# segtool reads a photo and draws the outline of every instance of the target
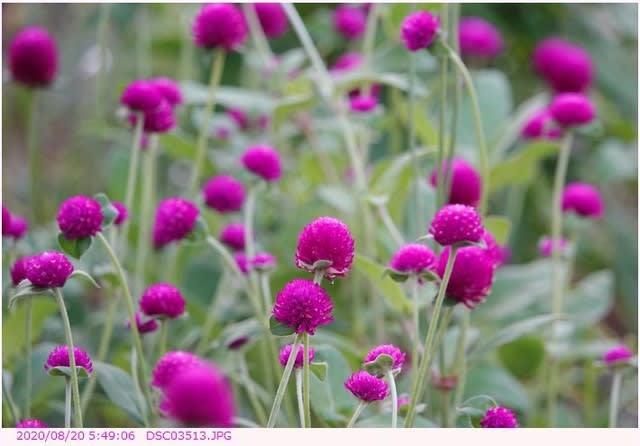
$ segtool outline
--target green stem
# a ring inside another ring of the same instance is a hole
[[[352,428],[363,411],[366,407],[368,403],[364,401],[359,401],[359,405],[356,408],[354,412],[352,417],[348,423],[346,427],[348,428]]]
[[[18,410],[16,406],[7,383],[7,380],[4,379],[4,373],[2,379],[2,392],[3,397],[6,401],[13,424],[15,424],[20,421],[19,419]]]
[[[470,324],[470,310],[464,308],[460,325],[460,331],[457,340],[455,362],[454,369],[457,380],[457,384],[454,399],[454,407],[459,407],[464,393],[466,374],[466,367],[467,365],[465,353],[467,335]]]
[[[99,15],[98,34],[97,38],[98,42],[99,60],[98,72],[96,78],[96,114],[99,121],[103,120],[105,108],[105,78],[107,58],[107,34],[109,22],[111,4],[107,3],[102,3],[99,8]]]
[[[167,340],[168,332],[167,320],[161,320],[160,323],[159,332],[158,349],[158,353],[157,357],[160,358],[163,356],[166,351]]]
[[[138,69],[139,77],[144,78],[148,76],[151,69],[151,50],[150,52],[151,45],[150,30],[148,16],[148,12],[144,4],[140,6],[137,27],[137,40],[136,38]]]
[[[261,404],[258,400],[249,374],[245,360],[241,353],[238,353],[239,361],[240,373],[249,401],[258,420],[261,426],[266,425],[267,419],[265,411]]]
[[[32,216],[35,223],[40,223],[44,221],[44,209],[42,203],[42,199],[45,195],[41,189],[41,182],[44,172],[41,167],[42,154],[38,149],[37,133],[40,89],[31,89],[29,93],[28,118],[28,123],[26,139],[29,158],[29,164],[31,193],[30,200],[31,198]]]
[[[82,428],[83,426],[82,414],[80,400],[78,380],[74,350],[74,346],[71,328],[62,292],[60,288],[53,288],[54,292],[60,311],[63,322],[64,330],[69,353],[69,359],[71,378],[71,382],[74,407],[75,423],[77,428]]]
[[[394,376],[393,371],[389,370],[387,373],[387,380],[389,384],[392,402],[392,419],[391,428],[397,428],[398,408],[398,401],[397,390]]]
[[[411,376],[415,381],[418,370],[418,363],[421,349],[420,342],[419,312],[419,281],[418,277],[410,277],[411,287],[411,294],[413,306],[413,332],[414,334],[411,367]]]
[[[72,394],[72,388],[71,383],[69,377],[65,376],[65,428],[71,428],[71,416]]]
[[[136,122],[130,156],[130,160],[126,186],[125,201],[125,206],[131,213],[136,186],[141,147],[140,149],[143,134],[144,122],[144,113],[140,112],[135,112]],[[124,222],[120,237],[119,252],[124,255],[128,240],[128,236],[130,225],[130,218]]]
[[[449,413],[450,411],[450,392],[444,388],[440,393],[441,397],[441,426],[445,428],[450,427],[449,423],[450,423]]]
[[[296,355],[292,353],[289,357],[288,361],[286,365],[278,388],[276,394],[266,427],[270,428],[274,427],[278,417],[282,401],[285,394],[287,385],[296,359]],[[300,345],[300,335],[296,334],[292,348],[292,352],[297,352],[297,350]]]
[[[296,394],[297,398],[299,415],[301,428],[305,428],[305,418],[306,420],[304,407],[303,388],[303,377],[302,372],[298,369],[295,370],[296,390]]]
[[[261,56],[266,67],[270,67],[274,60],[274,57],[269,45],[268,41],[260,24],[253,5],[249,3],[244,3],[243,6],[244,14],[246,18],[253,41],[256,48]]]
[[[447,103],[448,81],[447,77],[448,71],[448,59],[445,55],[440,58],[439,75],[440,97],[440,103],[438,121],[439,125],[438,138],[438,148],[436,162],[437,175],[436,190],[436,207],[440,208],[447,199],[443,197],[443,190],[444,186],[443,175],[443,160],[446,154],[446,140],[445,135],[446,121]],[[441,5],[441,18],[442,22],[441,27],[445,37],[448,33],[448,22],[449,24],[448,14],[449,6],[446,2]]]
[[[444,196],[448,197],[450,193],[452,177],[452,164],[456,149],[457,124],[458,120],[458,112],[461,94],[462,85],[461,85],[458,72],[455,72],[453,77],[454,83],[454,97],[452,102],[451,115],[450,135],[448,144],[446,168],[443,176]],[[451,8],[452,14],[450,30],[450,36],[458,36],[459,4],[452,3]],[[454,37],[451,41],[453,47],[456,52],[459,52],[458,43],[458,39]]]
[[[151,244],[151,236],[152,216],[154,205],[155,174],[158,146],[158,138],[157,134],[153,134],[150,139],[149,147],[144,155],[145,157],[143,168],[143,186],[142,193],[141,214],[137,244],[135,273],[138,283],[137,292],[141,293],[144,287],[145,283],[147,261]]]
[[[429,365],[430,365],[433,354],[433,342],[436,331],[438,321],[445,296],[445,292],[450,278],[458,248],[452,244],[450,254],[447,260],[444,276],[440,285],[434,308],[432,319],[430,323],[424,345],[424,353],[420,363],[418,376],[412,389],[410,404],[404,426],[406,428],[412,428],[416,414],[416,408],[418,401],[422,399],[423,391],[423,387]]]
[[[413,230],[414,234],[420,233],[421,219],[423,204],[419,194],[420,168],[418,157],[418,149],[416,145],[415,138],[415,91],[416,71],[415,54],[409,51],[409,68],[408,91],[408,119],[407,123],[408,129],[408,143],[411,151],[413,175],[414,199],[415,212],[414,213],[414,226]]]
[[[597,405],[597,370],[592,361],[588,361],[585,365],[584,372],[583,394],[584,408],[584,425],[588,426],[592,425],[596,411]]]
[[[195,196],[205,157],[208,138],[210,131],[210,127],[215,101],[216,90],[220,82],[225,61],[226,54],[225,50],[221,48],[216,48],[213,53],[213,59],[209,83],[209,89],[205,107],[205,111],[201,125],[197,145],[196,154],[188,191],[188,196],[193,197]]]
[[[617,421],[618,408],[620,399],[621,386],[622,380],[622,373],[620,370],[616,370],[613,375],[611,387],[611,394],[609,416],[609,427],[612,428],[616,427]]]
[[[25,392],[25,418],[29,420],[31,412],[32,380],[32,363],[31,359],[32,353],[32,345],[33,341],[32,336],[32,323],[33,321],[32,300],[28,298],[25,304],[25,357],[26,361]]]
[[[223,271],[217,283],[215,293],[212,297],[202,329],[200,339],[195,350],[196,354],[200,355],[204,355],[215,323],[219,305],[225,285],[227,275]]]
[[[362,51],[363,57],[363,67],[366,75],[362,85],[362,93],[368,96],[371,92],[371,83],[367,79],[371,72],[371,62],[377,27],[377,20],[378,16],[377,11],[377,4],[372,3],[368,14],[365,33],[363,41],[363,47]]]
[[[250,296],[252,296],[252,290],[243,273],[241,272],[234,259],[229,252],[218,240],[211,236],[207,236],[206,240],[209,245],[220,255],[224,263],[230,270],[236,278],[246,289]],[[253,303],[253,297],[252,300]]]
[[[380,218],[383,222],[393,240],[399,248],[404,246],[405,242],[403,237],[389,214],[387,209],[385,205],[377,206],[376,205],[376,209]]]
[[[245,211],[244,216],[245,244],[245,255],[249,261],[255,257],[255,236],[253,227],[258,185],[249,188],[244,206]]]
[[[304,343],[303,356],[303,398],[304,402],[305,424],[306,427],[311,427],[310,408],[310,376],[309,357],[308,353],[310,350],[310,337],[308,333],[304,333],[303,338]],[[295,351],[297,352],[297,350],[292,350],[292,352]]]
[[[192,71],[194,48],[190,26],[193,12],[187,5],[181,4],[177,4],[173,6],[177,9],[175,14],[180,16],[181,41],[180,56],[178,79],[185,81],[192,79],[191,71]]]

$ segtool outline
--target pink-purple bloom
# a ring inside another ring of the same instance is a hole
[[[173,107],[180,105],[183,101],[182,93],[178,84],[175,80],[169,78],[163,77],[158,77],[150,80],[151,85],[155,87],[161,94],[166,101]]]
[[[343,54],[339,57],[329,71],[336,73],[340,73],[351,70],[357,68],[362,64],[363,58],[362,54],[353,52],[349,52]]]
[[[235,5],[226,3],[215,3],[204,5],[193,22],[192,29],[195,45],[210,49],[219,47],[229,51],[237,50],[244,42],[248,33],[248,29],[244,16]]]
[[[39,428],[50,428],[47,424],[40,420],[36,419],[26,419],[18,422],[15,427],[18,428],[26,429]]]
[[[234,254],[234,259],[240,271],[245,275],[249,274],[250,268],[250,263],[247,257],[244,252],[240,251],[239,251],[235,253]]]
[[[150,286],[145,290],[140,300],[140,307],[144,314],[148,316],[152,316],[164,318],[176,318],[183,314],[186,303],[179,290],[173,285],[165,283],[158,283]]]
[[[116,226],[118,226],[125,222],[128,218],[129,215],[128,210],[124,204],[118,201],[112,201],[111,203],[117,211],[118,213],[116,217],[113,222]]]
[[[366,27],[366,22],[367,20],[365,12],[359,8],[347,5],[340,5],[334,10],[333,17],[334,28],[344,37],[350,40],[356,39],[363,35]]]
[[[447,246],[463,242],[477,242],[481,239],[484,229],[482,225],[481,219],[475,208],[466,205],[458,204],[450,204],[444,206],[437,211],[430,225],[429,232],[440,245]]]
[[[8,60],[9,69],[14,80],[30,87],[37,87],[46,86],[53,82],[57,72],[58,64],[58,53],[55,41],[45,28],[31,26],[23,29],[14,37],[9,46],[8,51],[9,55]]]
[[[305,333],[313,335],[319,326],[326,325],[333,321],[332,311],[333,307],[332,301],[326,291],[319,285],[309,280],[303,279],[294,279],[286,284],[282,290],[277,294],[272,313],[274,318],[280,323],[292,329],[298,334]]]
[[[281,4],[277,3],[254,3],[253,7],[255,11],[260,24],[266,37],[271,38],[276,38],[281,36],[287,32],[288,28],[288,22],[286,14]]]
[[[243,166],[248,170],[254,174],[269,182],[278,180],[281,176],[281,163],[279,154],[271,146],[265,145],[257,145],[249,148],[243,155],[241,159]]]
[[[633,356],[631,351],[627,347],[623,345],[619,345],[614,347],[607,350],[603,356],[603,361],[609,365],[629,360]]]
[[[44,369],[48,372],[55,367],[70,367],[70,359],[69,350],[67,345],[59,345],[51,351],[44,365]],[[74,347],[74,355],[76,366],[76,368],[83,368],[90,375],[93,371],[93,367],[91,359],[87,352],[78,347]]]
[[[248,129],[250,125],[248,117],[246,112],[241,109],[233,107],[226,108],[225,114],[231,118],[235,122],[239,128],[244,130]]]
[[[30,257],[28,256],[24,256],[17,259],[12,266],[10,270],[10,274],[13,286],[16,286],[25,279],[27,278],[26,273],[27,267]]]
[[[152,378],[151,385],[160,389],[165,389],[175,377],[187,369],[194,366],[198,365],[201,361],[199,357],[189,352],[181,351],[171,351],[164,354],[158,361],[152,373]]]
[[[255,255],[251,262],[252,267],[259,271],[267,271],[271,270],[276,267],[277,263],[276,257],[271,254],[267,252],[261,252]]]
[[[135,316],[135,320],[137,329],[140,334],[144,334],[149,333],[155,331],[158,327],[158,323],[156,319],[152,318],[145,320],[142,312],[136,312]],[[132,328],[129,319],[126,323],[127,328]]]
[[[245,190],[242,183],[230,175],[223,174],[212,178],[206,183],[203,189],[205,200],[207,206],[221,213],[225,213],[236,212],[242,209],[245,198]]]
[[[162,247],[172,242],[181,240],[188,236],[194,228],[199,212],[198,208],[191,202],[181,198],[167,198],[160,203],[156,212],[155,220],[153,230],[153,243],[156,248]]]
[[[573,212],[582,217],[591,218],[595,219],[601,217],[604,211],[604,204],[600,194],[596,188],[588,183],[574,182],[565,186],[562,197],[562,210],[566,212]]]
[[[552,37],[544,40],[537,45],[533,53],[533,64],[535,69],[556,92],[582,92],[590,86],[593,76],[593,65],[589,54],[583,49],[560,38]]]
[[[64,201],[60,207],[57,217],[57,220],[60,230],[66,239],[70,240],[89,237],[93,236],[100,231],[104,218],[100,203],[93,198],[84,196],[74,196]]]
[[[480,199],[482,191],[482,181],[480,176],[476,169],[469,163],[461,158],[454,158],[452,161],[451,170],[448,178],[450,178],[450,190],[447,203],[452,204],[462,204],[476,207]],[[432,187],[437,187],[438,181],[438,169],[436,168],[431,172],[429,180]],[[444,176],[448,169],[449,162],[443,160],[441,169]]]
[[[143,129],[145,133],[164,133],[173,129],[176,124],[176,120],[173,108],[169,103],[169,102],[163,99],[157,107],[144,112],[144,116]],[[138,117],[134,114],[129,115],[129,121],[134,125],[136,124]]]
[[[2,208],[2,236],[5,236],[10,235],[11,227],[11,215],[8,209],[3,205]]]
[[[549,108],[549,112],[556,123],[563,127],[567,127],[583,125],[590,123],[595,118],[595,108],[587,97],[579,93],[561,93],[555,96]]]
[[[163,93],[150,82],[146,80],[135,80],[127,85],[121,96],[120,102],[133,112],[141,112],[145,114],[151,112],[160,106],[164,99]]]
[[[69,277],[74,272],[74,267],[64,254],[54,251],[46,251],[30,257],[26,264],[26,278],[31,282],[33,286],[43,288],[52,288],[63,287]]]
[[[489,408],[480,422],[480,426],[483,428],[517,428],[518,426],[517,420],[515,414],[508,408],[498,406],[496,407]]]
[[[411,51],[417,51],[428,47],[433,43],[440,28],[440,18],[427,11],[417,11],[408,15],[403,21],[401,27],[401,37],[407,49]]]
[[[220,240],[225,244],[235,250],[240,251],[245,249],[245,229],[243,224],[239,223],[230,223],[221,230],[220,236]]]
[[[356,371],[346,381],[344,384],[345,388],[351,392],[358,399],[365,402],[371,402],[384,400],[389,393],[389,388],[387,382],[381,379],[371,375],[365,371]]]
[[[545,257],[549,257],[552,255],[553,247],[553,240],[549,237],[544,237],[539,241],[538,248],[539,254]],[[568,240],[566,238],[562,237],[558,240],[557,247],[561,252],[565,251],[569,244]]]
[[[357,113],[366,113],[371,111],[375,109],[378,103],[377,97],[372,94],[367,95],[365,94],[358,94],[350,98],[350,108],[352,112]]]
[[[281,349],[279,353],[279,361],[282,367],[285,367],[289,359],[293,349],[293,344],[288,344]],[[303,367],[304,357],[304,345],[298,345],[296,356],[294,363],[294,369],[301,368]],[[315,355],[315,351],[311,346],[308,355],[308,360],[310,364],[313,360]]]
[[[27,220],[18,215],[14,214],[11,217],[9,228],[9,231],[8,235],[14,239],[19,240],[24,237],[24,236],[28,230],[28,224]]]
[[[460,19],[458,31],[460,51],[462,55],[483,58],[494,58],[502,49],[503,45],[503,41],[499,32],[492,24],[481,18],[477,17],[465,17]]]
[[[434,270],[437,262],[437,258],[434,252],[428,247],[424,245],[416,243],[410,243],[400,248],[393,256],[389,264],[390,268],[398,272],[419,275],[427,270]]]
[[[406,354],[397,347],[391,344],[384,344],[374,347],[365,357],[364,362],[366,363],[375,361],[381,354],[385,354],[390,356],[393,360],[393,369],[400,369],[404,362]]]
[[[487,254],[486,250],[476,246],[471,246],[458,249],[454,262],[450,278],[446,290],[446,295],[458,301],[472,310],[477,303],[483,302],[490,291],[492,286],[494,270],[494,264],[492,258]],[[437,271],[440,276],[443,277],[451,249],[447,246],[440,255]]]
[[[545,108],[535,112],[526,123],[521,132],[524,139],[539,139],[543,138],[548,139],[557,139],[562,136],[562,131],[555,122],[550,112],[547,108]]]
[[[485,229],[481,239],[485,242],[486,246],[486,252],[488,256],[491,260],[495,270],[502,265],[504,261],[504,255],[502,247],[499,245],[493,236],[489,231]]]

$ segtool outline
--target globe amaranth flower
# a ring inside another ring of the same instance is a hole
[[[492,24],[481,18],[477,17],[465,17],[460,19],[459,23],[458,32],[460,51],[463,56],[468,56],[492,59],[503,49],[503,41],[499,32]]]
[[[8,49],[9,55],[8,60],[9,68],[12,78],[16,81],[31,87],[37,87],[46,86],[53,82],[57,72],[58,64],[58,53],[55,41],[47,30],[39,27],[31,26],[25,28],[16,35],[11,42]]]
[[[148,287],[144,292],[140,300],[140,307],[143,313],[148,316],[154,316],[164,318],[176,318],[183,314],[186,303],[179,290],[173,285],[165,283],[158,283]]]
[[[557,37],[552,37],[544,40],[537,45],[533,53],[533,64],[535,69],[556,92],[582,92],[590,86],[593,76],[593,65],[589,54],[581,48]]]
[[[8,209],[3,205],[2,208],[2,236],[5,236],[10,235],[11,227],[11,215]]]
[[[209,49],[216,48],[222,48],[227,51],[232,51],[238,49],[244,42],[248,33],[248,29],[244,16],[237,7],[232,4],[224,3],[205,4],[201,9],[193,22],[192,29],[195,45]]]
[[[559,139],[562,135],[562,131],[554,121],[550,111],[546,108],[544,108],[535,112],[526,123],[521,132],[522,137],[526,139]]]
[[[176,120],[174,110],[167,100],[163,99],[158,106],[152,109],[145,111],[143,116],[144,120],[143,125],[143,129],[145,133],[165,133],[173,129],[176,124]],[[135,114],[130,114],[128,120],[134,126],[137,122],[138,116]]]
[[[161,389],[165,389],[174,378],[189,368],[196,366],[202,362],[200,358],[194,354],[184,351],[171,351],[164,354],[158,361],[152,372],[151,386]]]
[[[509,408],[499,407],[495,407],[489,408],[480,422],[480,426],[483,428],[517,428],[518,426],[517,420],[515,415]]]
[[[235,253],[234,254],[234,259],[239,270],[245,275],[249,274],[250,270],[250,263],[247,257],[244,252],[240,251],[239,251]]]
[[[293,344],[288,344],[281,349],[279,353],[279,361],[282,367],[285,367],[289,359],[293,349]],[[303,367],[304,357],[304,345],[298,345],[294,362],[294,369],[298,369]],[[311,346],[309,349],[308,358],[310,364],[313,360],[315,355],[315,351]]]
[[[548,237],[543,237],[538,244],[538,250],[540,254],[545,257],[549,257],[552,256],[553,247],[553,243],[552,238]],[[562,252],[566,250],[569,245],[568,239],[562,237],[558,240],[557,247]]]
[[[62,203],[58,212],[57,220],[60,230],[66,239],[70,240],[89,237],[93,236],[99,232],[104,219],[100,203],[96,200],[90,197],[82,196],[73,196]]]
[[[626,361],[632,358],[633,354],[626,346],[622,345],[618,345],[607,350],[603,356],[603,360],[606,364],[611,365],[620,362]]]
[[[493,282],[494,266],[493,261],[484,249],[476,246],[469,246],[457,250],[457,252],[449,281],[446,290],[446,295],[460,302],[472,310],[477,303],[483,302],[490,291]],[[437,271],[440,276],[443,277],[448,259],[450,254],[450,248],[446,247],[440,255]]]
[[[28,224],[27,220],[18,215],[15,214],[11,215],[11,219],[9,227],[9,231],[8,235],[17,241],[24,237],[24,236],[28,230]]]
[[[330,69],[331,73],[341,73],[352,70],[357,68],[363,63],[364,57],[361,53],[349,52],[341,55]]]
[[[288,28],[288,22],[286,14],[281,4],[277,3],[254,3],[253,6],[260,24],[266,37],[271,38],[276,38],[281,36],[287,32]]]
[[[594,107],[586,96],[578,93],[562,93],[555,96],[549,108],[549,112],[556,123],[563,127],[579,126],[590,123],[595,118],[595,111]]]
[[[70,367],[70,359],[69,350],[67,345],[59,345],[51,351],[44,365],[45,371],[49,372],[49,370],[55,367]],[[90,375],[93,371],[93,367],[91,359],[87,352],[78,347],[74,347],[74,355],[76,366],[76,368],[82,368]]]
[[[319,326],[326,325],[333,321],[332,311],[333,305],[329,296],[325,290],[319,285],[305,279],[294,279],[286,284],[282,290],[277,294],[272,312],[275,319],[280,323],[294,330],[297,334],[306,333],[313,335]]]
[[[371,94],[368,95],[364,94],[354,95],[354,96],[350,98],[350,108],[352,112],[357,113],[366,113],[371,111],[375,109],[378,103],[377,97]]]
[[[347,5],[340,5],[333,11],[333,22],[335,30],[344,37],[350,40],[356,39],[363,35],[366,27],[366,14],[359,8]]]
[[[484,229],[479,215],[473,207],[460,204],[450,204],[444,206],[437,211],[430,225],[429,232],[440,245],[447,246],[463,242],[477,242],[481,239]]]
[[[566,212],[571,211],[582,217],[593,218],[597,218],[601,217],[604,211],[604,204],[600,195],[597,189],[588,183],[574,182],[565,186],[562,197],[562,210]]]
[[[161,94],[165,100],[169,103],[171,107],[175,107],[183,103],[183,99],[182,94],[180,88],[178,84],[175,80],[169,78],[163,77],[159,77],[150,80],[151,85],[155,87]]]
[[[33,428],[50,428],[47,424],[40,420],[36,419],[26,419],[18,422],[15,427],[18,428],[28,429]]]
[[[158,327],[158,323],[155,318],[151,318],[145,321],[141,312],[136,312],[135,316],[135,320],[137,329],[140,334],[144,334],[149,333],[155,331]],[[127,328],[131,328],[131,324],[129,320],[126,323]]]
[[[401,37],[407,49],[411,51],[417,51],[421,49],[429,47],[433,43],[440,28],[440,18],[426,11],[417,11],[408,15],[403,21],[401,27]]]
[[[162,247],[172,242],[181,240],[188,236],[194,228],[199,212],[198,208],[190,201],[180,198],[167,198],[160,203],[156,212],[153,230],[153,243],[156,248]]]
[[[245,250],[245,229],[243,224],[239,223],[231,223],[223,228],[220,234],[220,238],[221,242],[235,250],[240,251]]]
[[[146,80],[135,80],[128,84],[121,96],[120,102],[127,107],[130,111],[139,112],[146,114],[158,108],[165,98],[162,93],[153,83]]]
[[[246,112],[239,108],[230,107],[226,109],[225,114],[235,122],[240,129],[245,130],[250,127],[250,123]]]
[[[416,243],[411,243],[400,248],[393,256],[390,261],[389,266],[392,269],[399,272],[419,275],[427,270],[434,270],[437,262],[437,258],[434,252],[428,247],[424,245]]]
[[[319,261],[329,262],[329,266],[323,265],[319,268],[325,270],[325,277],[329,280],[346,275],[350,271],[354,256],[355,248],[355,242],[346,224],[337,219],[325,216],[314,220],[306,226],[299,235],[295,258],[297,267],[307,271],[315,273],[313,265]]]
[[[365,402],[371,402],[384,400],[389,393],[389,388],[387,382],[381,379],[371,375],[365,371],[357,371],[348,378],[344,384],[345,388],[351,392],[358,399]]]
[[[47,251],[31,256],[26,263],[26,277],[34,286],[42,288],[50,288],[63,287],[69,277],[74,272],[74,267],[64,254],[54,251]]]
[[[450,189],[447,202],[450,204],[462,204],[476,207],[481,197],[482,189],[482,181],[480,175],[474,167],[462,158],[453,158],[451,165],[451,169],[448,177],[450,182]],[[438,183],[438,169],[436,168],[431,171],[429,180],[432,187],[437,187]],[[445,160],[440,167],[444,176],[448,169],[449,163]]]
[[[29,255],[17,259],[10,269],[10,274],[13,286],[17,286],[23,280],[27,278],[26,275],[27,265],[30,259]]]
[[[129,215],[128,210],[124,204],[118,201],[112,201],[111,203],[117,211],[118,212],[113,222],[116,226],[118,226],[122,224],[128,219]]]
[[[260,252],[251,260],[251,264],[253,268],[260,272],[265,272],[273,270],[277,264],[277,260],[272,254],[265,252]]]
[[[405,359],[405,354],[398,348],[391,344],[384,344],[374,347],[365,357],[364,362],[366,363],[375,361],[381,354],[385,354],[391,356],[393,360],[393,369],[401,369]]]
[[[281,176],[281,163],[279,154],[271,147],[267,145],[257,145],[249,148],[242,156],[241,161],[245,168],[254,174],[269,182],[278,180]]]
[[[481,239],[485,242],[486,246],[485,250],[492,262],[494,269],[496,269],[502,265],[504,260],[504,255],[502,247],[499,245],[493,236],[489,231],[485,229]]]
[[[236,212],[242,209],[245,198],[245,190],[243,184],[232,176],[226,175],[219,175],[210,179],[205,185],[203,189],[203,193],[205,198],[205,202],[207,206],[221,213],[225,213]]]
[[[232,427],[235,413],[234,398],[230,384],[220,370],[212,364],[202,363],[184,370],[172,379],[165,389],[165,399],[162,404],[162,409],[171,417],[186,426],[208,427]]]

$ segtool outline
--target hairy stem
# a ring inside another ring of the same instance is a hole
[[[71,428],[71,417],[72,395],[72,388],[71,383],[69,377],[65,377],[65,428]]]
[[[398,248],[402,247],[405,243],[404,239],[402,235],[393,221],[385,205],[377,206],[376,205],[376,209],[380,218],[384,224],[388,231],[390,235],[398,247]]]
[[[443,196],[444,181],[443,180],[443,160],[446,155],[446,139],[445,135],[446,123],[448,83],[448,59],[445,55],[440,58],[439,71],[440,103],[438,121],[439,128],[438,135],[438,147],[436,163],[437,174],[436,189],[436,207],[440,208],[446,200]],[[442,23],[441,27],[445,36],[448,34],[448,26],[449,20],[448,18],[449,4],[443,3],[441,6],[441,17]]]
[[[242,353],[238,353],[239,361],[240,373],[249,401],[258,420],[261,426],[267,425],[267,417],[265,411],[257,397],[247,367],[245,359]]]
[[[31,299],[27,299],[25,303],[25,357],[26,361],[25,392],[25,418],[30,419],[32,388],[32,363],[31,359],[32,353],[32,345],[33,341],[32,336],[32,323],[33,319],[32,308],[33,304]]]
[[[279,413],[281,404],[285,394],[287,385],[296,359],[296,355],[292,353],[289,357],[288,361],[286,365],[278,388],[276,394],[272,408],[268,419],[267,428],[271,428],[275,426]],[[300,335],[296,334],[292,348],[292,352],[297,352],[297,350],[300,345]]]
[[[609,427],[612,428],[616,427],[617,421],[618,408],[620,399],[621,386],[622,380],[622,373],[620,370],[616,370],[613,375],[611,387],[611,394],[609,416]]]
[[[302,372],[298,369],[296,369],[295,372],[296,388],[296,392],[300,422],[301,427],[305,429],[305,418],[306,420],[304,407],[303,388],[303,379]]]
[[[41,166],[42,152],[38,150],[38,139],[37,135],[39,112],[39,99],[41,94],[39,89],[31,89],[29,92],[28,119],[28,123],[26,139],[29,159],[30,184],[31,188],[30,193],[32,215],[35,224],[43,222],[45,217],[43,204],[42,200],[45,195],[41,189],[41,180],[44,173]]]
[[[308,353],[310,350],[310,337],[308,333],[305,333],[303,336],[304,343],[303,356],[303,384],[304,390],[303,397],[304,401],[305,423],[305,427],[311,427],[310,408],[310,376],[309,357]]]
[[[348,423],[346,427],[348,428],[352,428],[363,411],[366,407],[368,403],[364,401],[360,401],[354,412],[352,417]]]
[[[130,160],[126,186],[125,199],[125,207],[131,212],[136,186],[138,169],[141,149],[141,143],[143,134],[144,122],[144,113],[140,112],[135,112],[136,121],[130,156]],[[119,253],[124,254],[127,243],[131,219],[126,219],[123,225],[120,237],[120,242],[117,246]]]
[[[393,371],[389,370],[387,373],[387,380],[389,384],[392,402],[392,417],[391,428],[397,428],[398,408],[398,401],[397,390],[394,376]]]

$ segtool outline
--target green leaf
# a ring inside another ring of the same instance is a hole
[[[468,399],[478,394],[489,395],[496,400],[499,404],[510,408],[517,411],[527,412],[531,405],[526,389],[509,373],[499,366],[487,364],[480,364],[468,370],[464,398]]]
[[[593,273],[581,280],[573,290],[568,294],[564,311],[571,316],[571,321],[580,327],[588,327],[602,320],[608,313],[613,303],[613,273],[607,270]]]
[[[175,159],[189,162],[193,162],[195,160],[197,148],[196,147],[196,143],[180,133],[175,133],[165,133],[160,135],[160,143],[163,148],[163,153]],[[211,160],[206,156],[203,161],[203,175],[209,175],[213,174],[215,170]]]
[[[270,114],[275,107],[275,99],[261,91],[249,90],[236,87],[224,86],[219,86],[216,91],[216,103],[226,107],[236,107],[248,112],[257,112]],[[181,89],[184,98],[185,104],[196,105],[205,105],[208,95],[208,86],[198,83],[189,81],[181,83]]]
[[[25,279],[16,287],[10,295],[8,305],[9,309],[13,309],[16,304],[19,300],[27,299],[31,299],[39,297],[54,297],[53,290],[49,288],[41,288],[33,286],[29,281]]]
[[[296,331],[292,328],[282,324],[276,320],[272,315],[269,320],[269,324],[270,330],[273,335],[282,337],[291,335]]]
[[[258,338],[262,332],[260,324],[255,318],[251,318],[233,324],[227,325],[219,336],[220,341],[219,344],[226,347],[227,346],[234,341],[244,337],[249,338],[249,342],[254,339]]]
[[[93,279],[93,277],[86,272],[85,271],[76,269],[72,273],[69,277],[70,278],[78,277],[83,279],[87,281],[91,284],[96,288],[100,288],[99,284]]]
[[[370,374],[376,376],[380,378],[386,376],[387,372],[393,370],[393,366],[394,362],[392,357],[387,354],[379,354],[374,361],[371,361],[364,364],[364,369]]]
[[[356,254],[354,262],[354,268],[366,277],[370,281],[374,288],[379,291],[391,307],[402,314],[411,314],[412,303],[407,298],[401,286],[389,278],[383,278],[385,267],[376,263],[367,257],[360,254]]]
[[[498,356],[502,364],[515,376],[521,380],[526,380],[534,378],[542,365],[545,357],[545,348],[544,343],[540,338],[532,336],[527,336],[502,345],[498,350]]]
[[[100,204],[102,213],[104,218],[103,220],[102,227],[105,228],[109,227],[117,217],[119,213],[117,209],[113,205],[107,195],[103,193],[97,193],[94,197]],[[90,241],[89,244],[90,247]]]
[[[538,170],[538,163],[545,158],[555,154],[559,151],[559,145],[548,141],[538,141],[525,145],[509,158],[493,167],[490,174],[491,182],[490,181],[491,194],[500,189],[507,186],[527,184],[534,178]]]
[[[24,305],[20,305],[12,312],[4,312],[4,317],[2,327],[2,349],[3,359],[6,361],[11,359],[25,348],[25,338],[21,335],[24,331],[26,310]],[[34,340],[39,338],[41,332],[45,321],[51,316],[58,311],[58,307],[55,301],[46,299],[32,301],[32,337]]]
[[[323,185],[317,188],[317,193],[320,198],[329,205],[338,211],[346,214],[350,214],[354,212],[355,206],[354,200],[351,193],[346,188],[336,185]]]
[[[62,376],[71,377],[72,372],[71,371],[71,367],[65,366],[60,366],[56,367],[52,367],[48,372],[49,376]],[[78,377],[83,378],[88,378],[89,376],[87,370],[82,367],[76,366],[77,373]]]
[[[275,130],[278,130],[283,123],[293,114],[300,111],[311,109],[318,100],[318,96],[311,94],[302,94],[298,95],[287,97],[278,102],[273,112],[272,124]]]
[[[340,351],[333,347],[328,345],[321,344],[316,346],[315,351],[315,362],[324,362],[331,365],[327,370],[326,380],[322,381],[314,374],[311,374],[310,399],[313,412],[327,421],[344,421],[352,409],[354,403],[354,399],[352,395],[344,389],[344,382],[351,373],[351,368],[346,360]]]
[[[493,236],[496,241],[499,245],[503,245],[507,242],[511,228],[511,221],[505,217],[499,216],[487,216],[484,221],[484,225],[485,229],[489,231]]]
[[[194,226],[191,232],[187,235],[186,239],[192,242],[197,242],[204,241],[209,235],[209,229],[207,223],[205,219],[202,215],[199,215],[195,222]]]
[[[142,425],[144,422],[143,410],[138,400],[138,392],[134,383],[129,374],[117,367],[98,361],[94,361],[94,371],[97,380],[109,399],[118,407],[130,416],[137,422]]]
[[[325,380],[327,375],[328,365],[326,362],[314,362],[310,364],[310,371],[322,382],[326,381]]]
[[[75,239],[71,240],[67,239],[62,233],[58,233],[58,243],[62,250],[67,254],[72,257],[76,259],[80,259],[83,254],[88,250],[92,243],[92,237],[88,237]]]

